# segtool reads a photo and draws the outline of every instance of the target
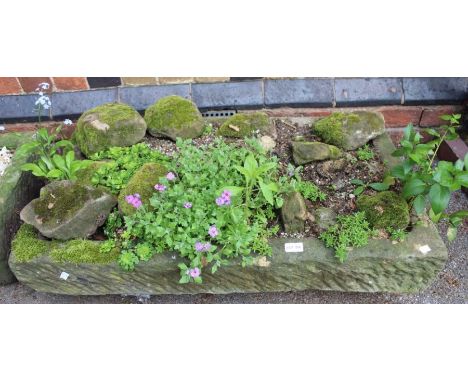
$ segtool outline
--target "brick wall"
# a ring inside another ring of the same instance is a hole
[[[51,91],[55,92],[79,90],[84,90],[125,85],[127,86],[146,85],[157,85],[187,83],[195,83],[226,82],[232,80],[241,80],[246,78],[232,77],[0,77],[0,95],[23,94],[34,92],[40,82],[47,82],[52,85]]]

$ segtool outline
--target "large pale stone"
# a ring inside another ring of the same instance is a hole
[[[365,111],[358,111],[353,113],[359,116],[359,120],[348,124],[347,126],[343,126],[344,130],[344,138],[343,149],[348,151],[351,150],[355,150],[364,145],[371,140],[379,136],[385,132],[385,124],[383,116],[381,113]]]
[[[342,153],[340,149],[335,146],[326,144],[321,142],[310,142],[294,141],[292,143],[293,157],[294,161],[297,165],[301,165],[309,163],[315,161],[320,161],[330,159],[335,159],[340,157]]]
[[[305,222],[308,216],[305,201],[302,195],[298,192],[292,192],[284,196],[284,201],[283,205],[281,209],[281,214],[284,227],[285,231],[288,233],[304,232]]]

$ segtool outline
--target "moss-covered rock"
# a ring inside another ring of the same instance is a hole
[[[76,179],[75,183],[82,185],[94,186],[93,185],[92,178],[99,169],[104,166],[113,163],[112,161],[93,161],[91,164],[84,168],[76,172]]]
[[[167,137],[175,141],[177,138],[188,139],[196,138],[202,135],[204,127],[204,121],[200,112],[194,103],[182,97],[173,95],[162,98],[152,105],[147,108],[145,112],[144,118],[147,124],[149,133],[154,136],[160,136]]]
[[[384,133],[385,129],[384,119],[381,113],[365,111],[358,111],[351,113],[347,113],[337,112],[330,115],[315,122],[313,126],[313,132],[318,136],[326,143],[334,145],[347,151],[357,149],[376,137]]]
[[[118,198],[118,202],[119,210],[125,215],[131,215],[136,211],[134,207],[125,200],[126,195],[130,195],[139,194],[142,202],[146,207],[150,208],[149,201],[154,192],[154,185],[159,182],[159,178],[164,176],[167,172],[167,170],[163,165],[155,163],[146,163],[132,176],[125,188],[122,189]]]
[[[297,165],[301,165],[309,163],[315,161],[320,161],[330,159],[335,159],[339,158],[342,154],[341,150],[338,147],[320,142],[310,142],[294,141],[292,143],[293,157],[294,161]]]
[[[292,192],[284,196],[284,201],[283,205],[281,209],[281,214],[284,228],[287,233],[292,233],[303,232],[305,228],[305,222],[307,219],[308,214],[304,198],[299,192]]]
[[[115,146],[120,147],[130,146],[142,140],[146,132],[146,125],[145,121],[135,109],[128,105],[121,103],[108,103],[89,110],[82,114],[77,123],[75,132],[73,138],[80,149],[87,157],[95,153]]]
[[[262,112],[255,112],[243,114],[242,113],[236,114],[228,118],[220,127],[217,132],[217,135],[228,137],[241,138],[252,135],[256,130],[263,134],[270,135],[270,125],[268,115]]]
[[[97,264],[104,264],[116,261],[119,255],[119,249],[116,247],[108,251],[101,250],[102,246],[104,242],[78,239],[68,241],[50,240],[45,240],[39,236],[38,231],[32,226],[27,224],[23,224],[18,231],[12,243],[12,251],[15,251],[16,260],[21,263],[28,262],[41,255],[48,253],[49,257],[55,262],[60,263],[69,263],[80,264],[84,263]]]
[[[40,197],[32,201],[24,207],[20,214],[21,219],[28,224],[32,225],[42,233],[46,237],[64,240],[75,238],[84,238],[94,233],[98,227],[104,223],[111,210],[115,205],[117,201],[115,197],[101,189],[97,189],[93,187],[80,185],[70,181],[57,181],[49,184],[41,189]]]
[[[374,228],[381,229],[405,229],[408,225],[410,221],[409,207],[405,199],[400,196],[396,193],[392,191],[384,191],[371,196],[365,195],[359,196],[356,202],[358,209],[365,212],[366,218]]]

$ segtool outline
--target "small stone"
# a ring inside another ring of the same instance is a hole
[[[340,171],[342,171],[346,166],[346,161],[344,158],[340,158],[342,159],[325,161],[317,165],[317,172],[323,177],[327,178],[331,177],[333,173]]]
[[[292,142],[293,157],[294,161],[297,165],[301,165],[309,163],[315,161],[320,161],[330,159],[335,159],[339,158],[342,154],[341,150],[334,146],[330,145],[320,142]]]
[[[321,208],[318,208],[314,211],[315,221],[317,225],[320,229],[325,230],[336,223],[337,214],[330,208],[323,207],[319,207]]]
[[[260,137],[259,141],[264,150],[268,152],[273,150],[276,146],[276,143],[274,139],[269,136],[264,136]]]
[[[284,201],[283,205],[281,209],[281,214],[285,230],[288,233],[292,233],[303,232],[305,228],[305,221],[307,220],[308,214],[304,198],[302,196],[299,192],[291,192],[284,197]]]

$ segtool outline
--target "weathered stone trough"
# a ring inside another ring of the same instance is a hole
[[[18,280],[38,291],[62,294],[81,295],[123,294],[128,295],[163,294],[231,293],[271,292],[313,289],[343,291],[413,293],[426,288],[443,268],[447,258],[447,250],[435,227],[431,222],[415,225],[404,241],[398,244],[386,239],[372,239],[368,245],[351,251],[346,262],[341,264],[319,239],[272,239],[273,256],[257,258],[254,265],[245,267],[235,262],[222,267],[214,274],[204,273],[203,284],[179,284],[178,256],[174,253],[155,255],[149,262],[140,262],[132,272],[123,271],[114,260],[103,264],[87,263],[76,264],[57,261],[51,254],[53,245],[43,245],[39,254],[24,262],[19,261],[13,249],[8,263]],[[386,134],[374,139],[375,145],[385,163],[390,167],[397,160],[389,155],[395,148]]]
[[[8,266],[8,255],[10,251],[10,245],[12,237],[20,225],[19,212],[29,201],[38,195],[41,184],[41,182],[30,173],[23,172],[19,169],[28,159],[24,156],[17,153],[12,157],[12,162],[0,179],[0,284],[5,284],[14,281],[14,277]],[[5,146],[10,149],[14,149],[31,138],[31,134],[7,133],[2,133],[0,136],[0,147]]]

